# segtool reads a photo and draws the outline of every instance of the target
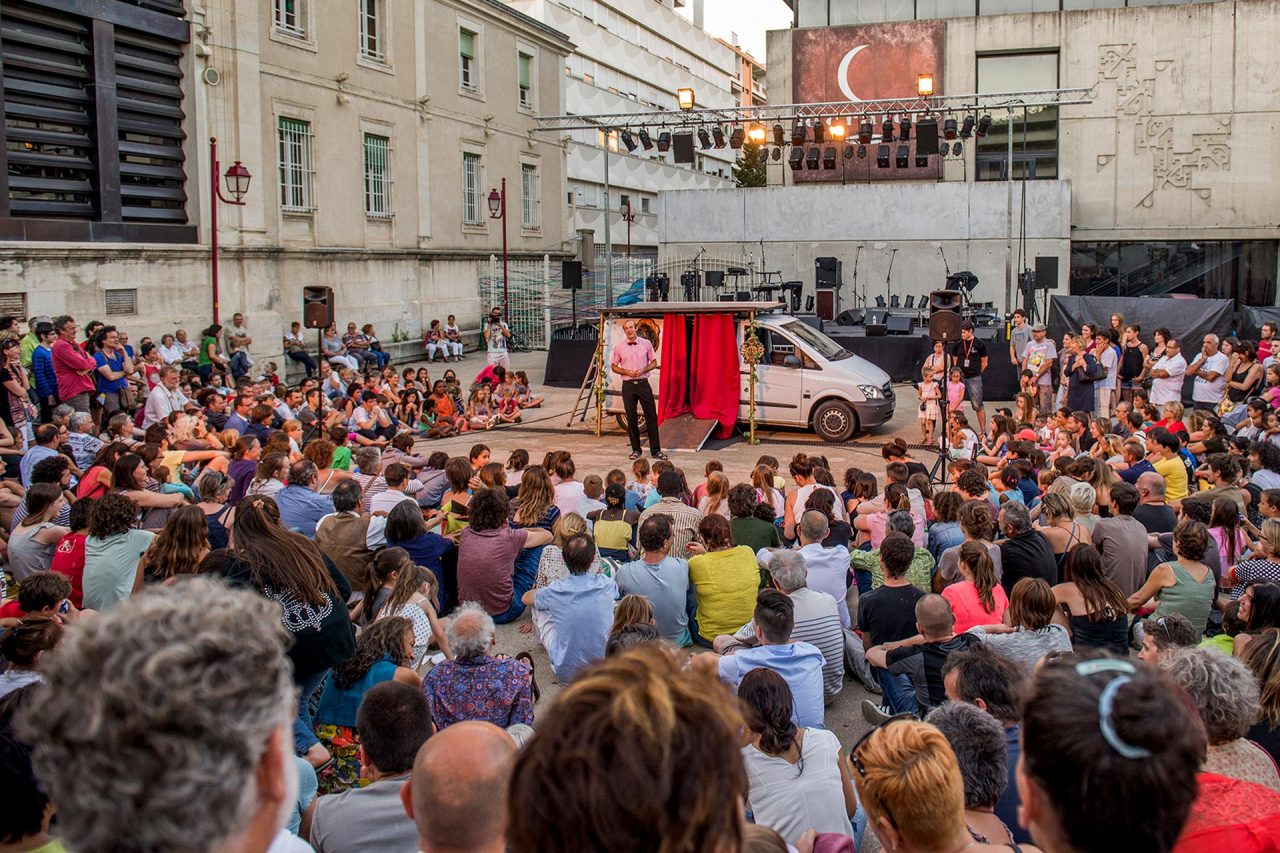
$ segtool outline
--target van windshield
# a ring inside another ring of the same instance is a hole
[[[826,335],[810,326],[799,320],[792,320],[782,324],[781,328],[811,348],[828,361],[833,362],[850,357],[853,353],[842,347]]]

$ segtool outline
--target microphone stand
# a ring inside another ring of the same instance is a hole
[[[896,256],[897,248],[891,249],[891,257],[886,276],[886,306],[892,311],[890,296],[891,296],[891,275],[893,263]]]

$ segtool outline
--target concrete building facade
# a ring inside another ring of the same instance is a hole
[[[429,319],[455,313],[464,327],[477,328],[482,309],[475,284],[503,243],[500,222],[490,219],[487,195],[506,177],[509,249],[517,257],[569,254],[564,210],[566,153],[563,142],[532,133],[534,114],[562,109],[562,66],[572,46],[565,35],[495,0],[429,0],[415,4],[383,0],[210,0],[184,8],[167,0],[48,3],[91,31],[112,25],[127,44],[170,2],[166,21],[190,32],[173,43],[168,74],[181,95],[173,103],[183,142],[172,181],[182,198],[163,212],[176,220],[169,235],[128,225],[101,227],[103,205],[91,197],[78,216],[42,210],[25,233],[0,221],[0,292],[23,295],[22,312],[106,319],[139,334],[159,334],[181,324],[197,330],[211,320],[209,136],[217,137],[221,170],[240,160],[254,176],[242,206],[219,203],[220,307],[224,323],[238,310],[248,316],[258,354],[279,352],[281,331],[301,316],[301,289],[310,284],[335,288],[338,321],[373,322],[382,339],[419,336]],[[10,92],[10,55],[21,53],[9,0],[0,11],[0,49]],[[95,176],[88,195],[106,197],[107,177]],[[13,4],[44,15],[43,0]],[[146,144],[121,132],[119,148]],[[32,132],[8,120],[9,135]],[[122,97],[119,121],[129,119]]]

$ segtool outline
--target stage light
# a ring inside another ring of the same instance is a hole
[[[953,118],[946,118],[943,123],[943,135],[946,140],[954,140],[957,136],[957,121]]]
[[[712,147],[712,142],[710,136],[705,128],[701,128],[697,131],[697,135],[700,146],[704,151]]]
[[[652,139],[647,129],[642,128],[638,131],[638,135],[641,146],[647,151],[652,149],[654,147]]]
[[[897,147],[895,154],[895,164],[897,168],[907,168],[909,164],[909,146],[902,144]]]
[[[857,157],[860,159],[865,159],[867,155],[867,146],[860,144],[857,148]]]
[[[934,91],[934,79],[932,73],[922,74],[917,74],[917,88],[918,96],[923,97],[929,97],[933,95]]]
[[[855,152],[855,146],[851,144],[845,144],[843,151],[843,155],[845,159],[850,159],[854,156]]]
[[[952,144],[952,156],[961,156],[963,153],[963,142],[957,141]]]
[[[940,146],[939,152],[942,157],[946,157],[949,156],[951,148],[950,143],[946,142],[942,142]]]
[[[726,138],[723,130],[719,125],[712,127],[713,146],[719,150],[726,146]]]
[[[910,116],[903,116],[899,122],[899,139],[904,142],[910,141],[912,122]]]
[[[822,159],[823,169],[832,170],[836,167],[837,153],[837,149],[833,146],[828,146],[823,151]]]
[[[805,157],[806,167],[810,170],[817,170],[819,167],[820,154],[819,149],[815,146],[808,149]]]
[[[634,152],[638,146],[637,142],[634,138],[632,134],[627,128],[621,131],[620,137],[629,152]]]
[[[830,135],[833,141],[840,142],[845,138],[846,132],[846,126],[842,123],[838,123],[830,125],[829,130]]]
[[[659,133],[657,140],[657,147],[658,151],[664,153],[670,150],[671,144],[671,132],[664,130]]]
[[[789,165],[792,170],[799,170],[803,167],[804,155],[804,150],[800,147],[792,147],[789,157]]]
[[[860,124],[858,138],[860,143],[865,145],[870,143],[872,138],[873,132],[872,124],[865,118]]]
[[[882,142],[889,142],[893,141],[894,135],[893,122],[891,117],[887,113],[882,126],[881,137]]]
[[[979,137],[984,137],[988,135],[990,127],[992,123],[992,117],[988,114],[984,114],[979,120],[976,129],[976,135]]]
[[[878,168],[888,168],[890,163],[890,146],[885,144],[877,145],[877,151],[876,160]]]
[[[782,151],[781,147],[774,147],[772,150],[772,159],[775,161],[779,161],[781,158]]]
[[[791,133],[791,144],[794,146],[803,145],[805,141],[806,132],[803,124],[797,122],[793,127]]]
[[[677,90],[678,105],[680,110],[685,111],[693,109],[694,105],[694,92],[693,88],[683,87]]]
[[[745,134],[742,128],[735,126],[730,135],[729,144],[732,149],[740,149],[744,143]]]
[[[781,146],[785,144],[785,130],[781,124],[775,124],[772,129],[774,144],[777,146]]]
[[[975,123],[974,115],[966,115],[964,118],[962,127],[958,135],[965,140],[972,136]]]
[[[927,155],[916,154],[915,159],[915,166],[918,168],[927,168],[929,164],[929,159]]]
[[[822,144],[824,141],[826,126],[820,122],[814,124],[812,131],[813,133],[813,140],[815,144]]]
[[[764,126],[754,125],[746,133],[747,138],[752,142],[758,145],[765,143],[767,136]]]

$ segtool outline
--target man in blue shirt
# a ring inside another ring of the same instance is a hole
[[[45,422],[51,421],[53,408],[58,402],[57,394],[58,388],[52,357],[52,346],[57,337],[50,322],[42,322],[36,326],[35,333],[40,341],[32,353],[32,377],[40,409],[40,421]]]
[[[53,424],[41,424],[35,428],[34,433],[35,444],[30,447],[22,457],[20,463],[20,478],[24,488],[29,488],[31,484],[31,474],[36,464],[45,459],[58,456],[59,428]]]
[[[643,552],[640,558],[620,567],[617,574],[617,584],[620,595],[636,594],[645,596],[651,604],[659,633],[666,640],[680,647],[688,646],[692,642],[688,627],[689,611],[689,579],[687,562],[668,555],[672,540],[672,524],[669,516],[658,514],[647,519],[639,528],[638,541]]]
[[[793,722],[800,727],[824,728],[823,653],[815,646],[806,642],[790,642],[794,621],[794,604],[788,596],[775,589],[766,589],[759,592],[753,618],[759,643],[756,647],[739,649],[732,655],[722,657],[710,652],[697,655],[691,662],[695,668],[716,671],[723,682],[735,691],[746,673],[757,668],[767,668],[781,675],[791,689],[793,700]]]
[[[569,684],[583,667],[604,657],[606,644],[613,619],[613,603],[617,596],[617,589],[613,581],[605,575],[588,572],[597,554],[593,539],[582,533],[570,538],[562,547],[562,557],[571,574],[541,589],[530,590],[523,595],[522,603],[549,617],[538,626],[539,637],[546,649],[557,678],[563,683]]]
[[[281,525],[287,529],[295,531],[311,539],[315,538],[317,524],[322,517],[336,512],[331,497],[318,494],[313,490],[319,471],[314,463],[305,459],[291,465],[288,474],[288,485],[276,493],[274,497],[279,510]]]

